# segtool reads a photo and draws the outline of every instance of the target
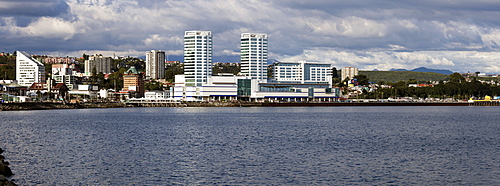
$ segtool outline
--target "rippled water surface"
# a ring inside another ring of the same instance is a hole
[[[268,185],[474,185],[500,185],[500,125],[498,119],[500,107],[291,107],[287,108],[128,108],[0,112],[0,146],[7,151],[3,153],[15,174],[14,178],[19,185]]]

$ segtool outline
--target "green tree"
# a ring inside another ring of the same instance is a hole
[[[183,74],[184,72],[183,64],[181,63],[170,63],[172,64],[167,64],[166,68],[165,77],[166,81],[170,82],[174,82],[175,80],[175,75]]]
[[[366,75],[357,75],[353,77],[353,79],[357,79],[358,85],[369,85],[369,80]]]
[[[97,70],[95,66],[94,66],[91,71],[91,81],[92,85],[98,84],[97,83]]]
[[[465,82],[465,78],[460,74],[458,73],[454,73],[450,75],[449,76],[449,81],[451,82],[458,83]]]
[[[163,90],[163,84],[155,81],[151,81],[146,83],[145,84],[145,89],[148,90]]]
[[[333,67],[332,70],[332,78],[339,78],[339,74],[338,76],[339,73],[336,67]]]
[[[0,65],[0,79],[5,80],[12,80],[16,79],[16,75],[15,68],[13,66],[5,64],[6,65]]]

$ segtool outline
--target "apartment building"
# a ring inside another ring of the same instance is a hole
[[[158,50],[152,50],[147,52],[146,53],[146,79],[164,79],[165,77],[165,60],[166,56],[164,51]]]
[[[27,53],[23,51],[17,51],[16,54],[16,79],[19,85],[26,86],[30,86],[34,83],[45,83],[45,75],[46,77],[45,71],[44,64],[33,58]]]
[[[252,79],[257,79],[262,80],[267,79],[267,73],[268,51],[268,41],[267,34],[249,33],[242,33],[241,36],[240,48],[241,52],[241,74]]]
[[[212,35],[211,31],[185,31],[184,38],[184,71],[186,86],[201,86],[207,82],[212,73]]]
[[[354,76],[358,75],[358,68],[352,67],[344,67],[343,69],[342,67],[341,74],[341,81],[345,80],[346,78],[353,79]]]
[[[85,76],[90,76],[92,75],[92,71],[95,67],[96,71],[96,73],[110,74],[111,72],[112,58],[110,57],[104,57],[101,55],[97,55],[97,54],[93,56],[89,56],[89,60],[85,60]]]

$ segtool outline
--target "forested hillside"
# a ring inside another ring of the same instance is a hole
[[[423,72],[401,71],[359,71],[358,75],[366,75],[370,82],[374,82],[377,83],[382,81],[385,82],[393,82],[406,81],[413,80],[421,82],[426,81],[436,81],[445,80],[449,77],[447,75],[431,72]]]

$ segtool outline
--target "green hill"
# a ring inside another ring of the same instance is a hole
[[[382,81],[386,82],[390,82],[409,81],[407,80],[413,79],[419,81],[436,81],[445,80],[449,77],[447,75],[431,72],[423,72],[401,71],[359,71],[358,74],[361,75],[366,75],[370,82],[378,82]]]

